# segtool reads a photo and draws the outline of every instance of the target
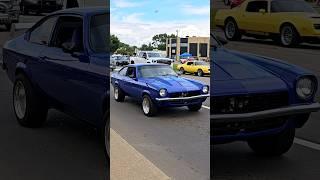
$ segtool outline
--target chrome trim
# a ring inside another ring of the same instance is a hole
[[[200,95],[188,97],[171,98],[156,98],[157,101],[169,101],[184,100],[188,100],[197,99],[209,97],[209,94],[202,94],[204,95]]]
[[[212,115],[210,116],[210,120],[214,120],[216,122],[221,122],[237,120],[240,121],[245,121],[249,119],[252,120],[263,119],[276,117],[283,116],[301,114],[315,112],[320,110],[320,104],[318,103],[311,103],[313,104],[303,105],[298,105],[281,108],[274,109],[256,112],[251,113],[237,114],[222,114]]]

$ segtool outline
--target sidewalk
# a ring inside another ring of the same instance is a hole
[[[118,134],[112,129],[110,129],[110,140],[111,144],[110,146],[111,166],[110,170],[111,180],[169,180],[171,179],[158,168],[135,149]]]

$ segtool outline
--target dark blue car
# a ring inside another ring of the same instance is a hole
[[[45,122],[49,108],[55,108],[74,116],[98,128],[105,138],[108,147],[108,138],[109,122],[108,118],[109,100],[109,74],[108,70],[109,64],[108,41],[107,39],[109,35],[108,29],[109,13],[105,8],[93,8],[81,9],[79,8],[60,11],[47,16],[42,19],[24,34],[12,40],[7,42],[3,48],[3,67],[6,71],[10,79],[14,83],[13,94],[13,105],[15,114],[18,121],[22,126],[29,127],[39,127]]]
[[[114,88],[114,97],[116,101],[123,102],[126,96],[132,97],[142,102],[141,104],[143,112],[146,116],[154,116],[159,108],[166,107],[176,107],[187,106],[192,111],[197,111],[202,107],[202,103],[209,95],[209,87],[198,81],[178,76],[169,65],[161,64],[132,64],[123,68],[118,72],[111,74],[111,81]]]
[[[251,55],[225,49],[220,41],[212,34],[211,39],[213,75],[211,79],[211,145],[215,144],[226,143],[234,141],[247,141],[252,150],[263,155],[280,155],[288,151],[293,143],[296,128],[301,128],[307,121],[311,112],[319,111],[320,106],[314,99],[318,85],[317,79],[311,72],[296,66],[274,59],[255,55]]]

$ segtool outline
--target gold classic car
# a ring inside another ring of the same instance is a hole
[[[215,18],[215,25],[224,29],[225,36],[229,40],[240,40],[243,34],[244,35],[260,39],[270,38],[278,42],[284,46],[294,46],[302,42],[316,43],[320,42],[320,14],[308,3],[303,0],[246,0],[240,5],[232,9],[222,9],[217,11]]]
[[[207,63],[203,61],[193,60],[195,61],[187,61],[187,62],[183,64],[179,64],[177,67],[181,74],[187,73],[191,73],[199,76],[208,75],[210,74],[210,65]]]

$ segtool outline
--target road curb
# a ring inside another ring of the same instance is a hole
[[[129,179],[134,180],[145,180],[149,179],[160,180],[170,180],[170,178],[163,172],[145,157],[141,154],[125,140],[117,133],[112,129],[110,129],[110,140],[111,144],[110,149],[111,175],[111,180],[125,180]]]

